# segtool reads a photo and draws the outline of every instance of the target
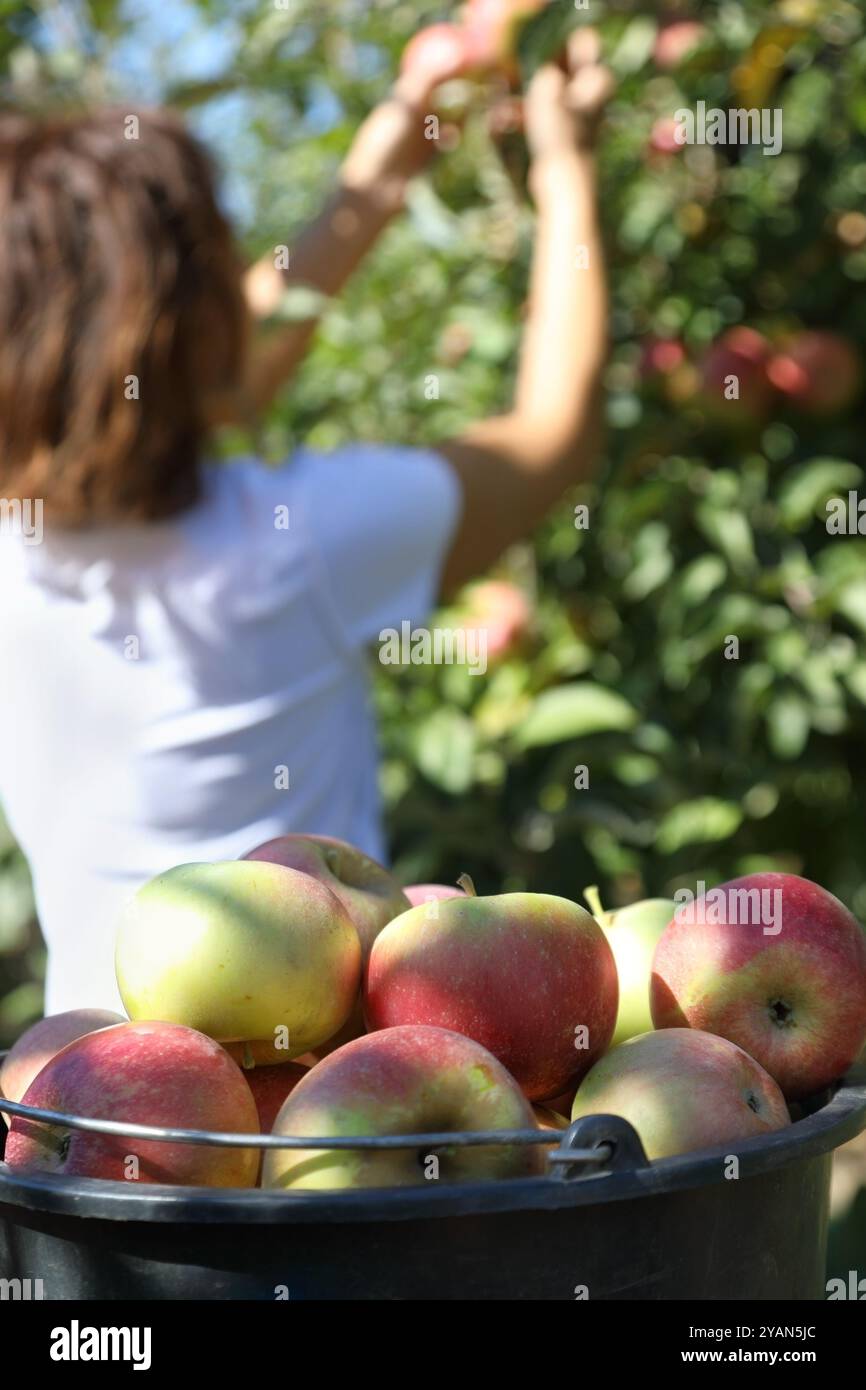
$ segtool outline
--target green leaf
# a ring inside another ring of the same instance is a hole
[[[866,632],[866,578],[850,583],[844,587],[836,599],[836,610],[855,625]]]
[[[851,462],[829,458],[817,458],[791,469],[786,476],[780,488],[777,500],[782,518],[786,526],[792,530],[799,530],[806,526],[830,497],[848,492],[858,486],[863,476],[862,470]]]
[[[543,746],[597,733],[631,730],[637,720],[637,712],[622,696],[603,686],[588,682],[568,684],[543,692],[536,700],[514,735],[520,748]]]
[[[649,18],[640,16],[633,19],[626,27],[623,34],[610,57],[610,66],[618,77],[625,77],[640,70],[646,63],[652,54],[657,31],[656,21]]]
[[[530,81],[539,68],[559,55],[567,43],[569,35],[586,20],[571,3],[559,3],[555,0],[528,19],[522,26],[518,38],[517,49],[518,63],[524,84]]]
[[[471,720],[452,707],[443,706],[424,721],[414,735],[414,750],[417,766],[431,782],[443,790],[455,795],[463,793],[471,786],[473,779],[473,765],[476,742],[475,731]]]
[[[286,289],[266,322],[284,323],[303,322],[320,317],[331,301],[327,295],[308,286],[298,285]]]
[[[661,853],[672,854],[690,844],[722,841],[731,837],[738,830],[743,820],[742,810],[737,804],[714,797],[702,797],[682,803],[667,813],[660,823],[656,837],[656,846]]]
[[[804,750],[808,741],[811,724],[808,702],[792,692],[784,692],[774,699],[767,712],[767,724],[770,747],[777,757],[789,760],[797,759]]]

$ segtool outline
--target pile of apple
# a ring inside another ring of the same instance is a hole
[[[623,1116],[634,1125],[651,1160],[766,1134],[792,1123],[788,1104],[819,1093],[844,1074],[866,1043],[866,934],[851,913],[822,887],[793,875],[762,872],[712,890],[686,910],[667,900],[650,900],[605,914],[593,889],[586,892],[591,912],[572,900],[534,892],[478,897],[467,875],[456,888],[422,884],[403,890],[385,868],[341,840],[292,834],[261,846],[239,861],[179,866],[149,882],[132,899],[117,930],[116,972],[128,1020],[93,1009],[49,1017],[27,1032],[10,1052],[0,1074],[4,1096],[41,1109],[162,1127],[320,1139],[542,1129],[555,1133],[590,1112]],[[91,1134],[18,1116],[11,1123],[4,1156],[11,1169],[174,1184],[330,1190],[542,1174],[545,1146],[509,1142],[460,1148],[419,1143],[409,1149],[268,1149],[231,1148]],[[777,904],[772,920],[742,911],[751,902]]]

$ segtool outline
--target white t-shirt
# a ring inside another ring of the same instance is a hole
[[[378,859],[384,856],[378,792],[376,737],[368,699],[368,648],[385,628],[422,622],[435,601],[439,571],[459,516],[459,483],[443,458],[432,452],[362,445],[324,455],[302,452],[277,471],[248,459],[205,469],[201,502],[171,522],[82,533],[46,531],[42,544],[26,544],[22,536],[0,533],[0,804],[31,865],[39,918],[49,949],[46,1012],[89,1006],[119,1009],[113,966],[113,935],[123,903],[142,882],[178,863],[236,858],[267,838],[293,831],[325,833],[347,839]]]

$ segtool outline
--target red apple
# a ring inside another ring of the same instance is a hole
[[[711,418],[735,427],[750,427],[761,422],[768,413],[772,398],[772,387],[767,373],[770,351],[768,342],[761,334],[748,327],[738,327],[729,330],[707,350],[702,363],[702,389],[704,405]]]
[[[465,1034],[489,1049],[515,1077],[531,1100],[543,1100],[561,1093],[590,1067],[609,1045],[617,1016],[618,990],[614,956],[601,928],[583,908],[563,898],[533,893],[514,893],[484,898],[469,896],[439,902],[434,916],[426,904],[409,910],[385,928],[373,946],[365,984],[365,1009],[370,1030],[410,1024],[437,1026]]]
[[[470,1039],[437,1027],[393,1027],[351,1042],[321,1062],[297,1086],[278,1114],[273,1132],[284,1135],[335,1137],[444,1133],[477,1130],[534,1130],[536,1126],[530,1106],[514,1080],[491,1054]],[[269,1150],[263,1163],[263,1188],[322,1189],[419,1185],[438,1180],[454,1182],[533,1175],[544,1171],[543,1146],[488,1145],[426,1152],[423,1148],[403,1150]]]
[[[520,31],[526,21],[535,13],[544,8],[549,0],[468,0],[463,12],[464,31],[468,35],[470,50],[477,66],[484,69],[500,69],[510,76],[517,76],[516,53]]]
[[[578,1089],[572,1112],[573,1121],[590,1114],[612,1114],[628,1120],[637,1132],[650,1160],[736,1142],[777,1131],[791,1123],[785,1101],[777,1084],[748,1053],[723,1038],[695,1030],[678,1028],[636,1036],[612,1049],[593,1067]]]
[[[67,1011],[44,1018],[28,1029],[16,1042],[7,1055],[0,1071],[0,1094],[13,1101],[20,1101],[32,1081],[52,1057],[73,1040],[88,1033],[127,1021],[120,1014],[98,1009],[82,1009]]]
[[[668,70],[678,67],[701,43],[707,32],[706,27],[698,21],[688,20],[681,20],[664,24],[657,33],[653,51],[653,60],[658,67]]]
[[[249,1134],[260,1133],[255,1102],[242,1073],[219,1044],[195,1030],[168,1022],[123,1023],[77,1038],[56,1055],[39,1073],[24,1095],[24,1104],[90,1118],[120,1120],[137,1124]],[[28,1172],[44,1171],[69,1176],[198,1186],[249,1187],[255,1184],[259,1166],[258,1150],[143,1140],[70,1130],[17,1117],[12,1122],[4,1157],[12,1170]]]
[[[679,153],[685,146],[677,139],[677,133],[679,129],[679,122],[673,117],[665,116],[657,119],[652,126],[649,139],[649,147],[652,152],[666,156]]]
[[[723,1036],[743,1048],[773,1076],[788,1099],[803,1098],[823,1089],[846,1072],[866,1040],[866,935],[858,922],[839,900],[816,884],[794,875],[769,872],[738,878],[702,894],[695,902],[679,907],[656,947],[652,968],[651,997],[652,1018],[656,1029],[686,1026]]]
[[[297,1085],[309,1072],[310,1068],[294,1061],[282,1065],[266,1066],[256,1066],[243,1072],[255,1101],[261,1133],[270,1133],[279,1110]]]
[[[275,863],[306,874],[326,886],[342,904],[358,933],[366,961],[375,938],[387,922],[406,910],[411,905],[396,880],[381,864],[345,841],[320,835],[289,834],[269,841],[246,853],[243,860]]]
[[[409,42],[404,50],[401,61],[401,73],[422,78],[430,90],[445,82],[468,73],[476,66],[474,48],[466,31],[458,25],[450,23],[438,23],[420,30]]]
[[[642,342],[639,369],[641,377],[646,380],[659,376],[668,376],[684,364],[686,359],[685,349],[679,340],[650,335]]]
[[[812,331],[799,334],[779,353],[772,358],[767,369],[772,384],[797,408],[816,415],[828,415],[844,410],[859,394],[863,378],[863,365],[856,348],[846,339],[832,332]]]
[[[462,889],[448,885],[434,884],[417,884],[404,888],[405,895],[412,907],[418,906],[427,903],[448,900],[465,896]]]
[[[460,625],[463,629],[484,633],[486,642],[486,654],[489,661],[501,659],[512,651],[532,626],[532,608],[525,593],[514,584],[507,581],[490,580],[471,585],[466,591],[461,610]]]

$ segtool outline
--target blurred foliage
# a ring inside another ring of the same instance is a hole
[[[866,347],[866,231],[854,217],[866,195],[866,40],[862,8],[842,0],[729,0],[720,6],[664,6],[664,19],[701,15],[705,41],[678,65],[662,69],[652,55],[662,7],[596,0],[591,9],[620,82],[599,157],[613,293],[608,453],[596,482],[579,490],[502,568],[532,599],[532,630],[481,679],[458,667],[415,668],[377,676],[387,797],[397,866],[404,879],[453,878],[468,867],[482,890],[528,886],[573,896],[595,881],[611,903],[774,865],[818,879],[865,917],[866,537],[827,535],[824,502],[863,483],[862,395],[845,413],[814,419],[776,406],[766,420],[735,430],[700,404],[688,367],[728,327],[745,323],[776,339],[802,326],[831,328]],[[383,92],[407,36],[449,8],[394,0],[291,0],[268,8],[242,0],[128,7],[103,0],[57,9],[0,3],[0,66],[7,98],[43,107],[51,95],[179,103],[223,161],[226,195],[251,258],[287,242],[319,203],[361,117]],[[301,439],[322,448],[360,437],[430,444],[509,401],[533,232],[515,141],[491,138],[480,93],[468,92],[470,112],[458,145],[412,193],[410,215],[392,227],[366,268],[329,312],[307,365],[254,442],[276,460]],[[700,101],[722,107],[759,102],[784,111],[785,143],[777,158],[754,146],[694,146],[663,155],[649,145],[654,123]],[[0,1032],[7,1035],[35,1007],[32,915],[20,858],[0,842],[0,949],[8,995],[0,1011]],[[687,365],[668,379],[646,374],[640,345],[651,336],[681,341]],[[588,507],[588,527],[574,524],[577,504]],[[439,399],[427,399],[430,374],[439,378]],[[726,658],[729,637],[739,638],[739,659]],[[589,786],[575,787],[578,767],[588,768]]]
[[[619,80],[599,158],[613,297],[608,452],[597,482],[580,490],[501,568],[531,599],[531,630],[480,679],[455,666],[378,673],[384,779],[396,864],[404,880],[452,879],[470,868],[480,890],[526,887],[574,896],[596,881],[611,904],[771,866],[802,873],[824,884],[866,919],[866,756],[866,537],[827,534],[825,500],[864,487],[863,394],[846,412],[816,419],[775,406],[767,418],[736,430],[693,389],[700,352],[729,327],[745,323],[776,340],[801,327],[831,328],[866,349],[866,36],[862,6],[842,0],[729,0],[716,6],[593,0],[592,12]],[[204,0],[124,6],[109,0],[54,7],[0,0],[0,74],[6,99],[42,110],[51,99],[175,102],[223,160],[226,196],[251,258],[287,242],[320,202],[359,121],[383,92],[407,37],[450,7],[399,0]],[[491,139],[480,92],[450,92],[471,107],[459,144],[412,193],[410,215],[392,228],[348,293],[329,310],[308,364],[253,443],[276,461],[300,439],[324,448],[355,438],[432,444],[509,401],[533,232],[519,141]],[[39,1014],[41,959],[25,865],[0,826],[0,1042]],[[784,111],[784,150],[771,158],[754,146],[691,147],[666,154],[651,147],[653,126],[701,100],[710,106],[765,105]],[[705,40],[677,65],[660,67],[653,50],[661,20],[701,17]],[[645,372],[642,344],[654,338],[682,343],[686,364],[668,377]],[[832,1261],[843,1272],[863,1255],[863,1223],[836,1226]],[[739,638],[739,659],[726,659],[730,637]],[[439,399],[428,400],[429,377],[438,377]],[[574,524],[582,503],[590,524]]]

